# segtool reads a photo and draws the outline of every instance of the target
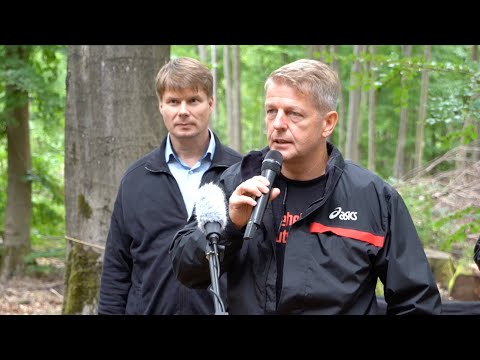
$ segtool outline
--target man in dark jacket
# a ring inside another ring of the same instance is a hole
[[[225,250],[221,270],[228,273],[228,301],[230,314],[376,314],[378,306],[375,291],[378,277],[383,282],[388,314],[439,314],[441,310],[441,299],[423,248],[407,208],[399,194],[389,185],[373,173],[349,161],[345,161],[337,148],[327,142],[337,123],[336,101],[340,88],[338,75],[326,65],[316,60],[299,60],[275,70],[265,83],[265,102],[268,148],[250,153],[222,174],[220,184],[229,200],[228,222],[222,237]],[[204,269],[209,265],[202,254],[206,242],[193,220],[176,235],[171,252],[174,272],[179,280],[187,286],[201,288],[210,284]],[[259,173],[268,149],[279,151],[284,159],[280,174],[275,179],[262,223],[251,239],[244,239],[245,228],[258,198],[269,191],[269,180]]]
[[[159,72],[156,79],[156,88],[160,109],[168,134],[159,147],[130,166],[122,178],[113,211],[105,252],[99,299],[99,314],[214,314],[213,295],[206,290],[189,289],[178,282],[173,275],[168,250],[175,233],[185,225],[193,210],[195,193],[199,186],[208,182],[216,182],[224,170],[241,159],[241,154],[221,144],[218,138],[209,128],[209,119],[214,107],[213,78],[208,68],[194,59],[180,58],[169,61]],[[220,283],[225,294],[226,281],[223,276]]]

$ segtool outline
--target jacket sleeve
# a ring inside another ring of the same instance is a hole
[[[387,314],[441,314],[441,298],[427,258],[411,217],[403,200],[394,189],[389,200],[389,213],[388,220],[389,224],[384,247],[380,253],[380,257],[377,263],[380,278],[384,285],[384,293],[387,304]]]
[[[191,288],[207,288],[211,282],[209,263],[206,254],[206,250],[207,242],[205,234],[198,228],[198,223],[195,216],[192,216],[186,226],[175,234],[169,251],[171,258],[173,271],[177,279],[184,285]],[[228,219],[227,224],[218,243],[224,247],[223,258],[220,262],[220,274],[227,272],[229,267],[234,260],[237,253],[241,247],[243,234],[233,229]],[[222,175],[219,185],[224,189],[227,200],[232,193],[226,189],[231,189],[233,185],[226,184],[225,179]]]
[[[98,314],[125,314],[127,301],[131,285],[132,259],[130,251],[130,247],[132,240],[127,234],[124,227],[123,216],[123,211],[121,201],[121,192],[119,191],[114,207],[109,231],[106,243],[102,274],[100,288]]]
[[[474,256],[473,258],[479,269],[480,269],[480,235],[479,237],[474,248]]]
[[[170,247],[169,252],[172,262],[172,268],[176,278],[184,285],[191,288],[207,288],[211,282],[208,260],[206,254],[206,248],[207,242],[204,233],[198,228],[195,216],[192,216],[186,226],[175,234],[174,238]]]

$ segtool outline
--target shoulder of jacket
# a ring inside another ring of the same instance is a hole
[[[377,190],[382,192],[388,200],[391,196],[395,197],[400,195],[398,192],[392,185],[375,173],[349,160],[345,160],[345,165],[344,172],[343,176],[349,181],[354,184],[365,185],[370,183],[374,185]]]
[[[149,160],[153,157],[158,157],[160,152],[158,147],[135,161],[129,165],[122,177],[122,182],[126,179],[131,177],[132,175],[133,177],[136,172],[136,170],[140,169],[144,170],[145,166]]]

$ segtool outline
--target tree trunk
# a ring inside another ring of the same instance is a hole
[[[350,90],[349,101],[349,108],[346,138],[346,158],[355,162],[359,162],[359,138],[360,134],[359,123],[360,114],[361,92],[361,84],[359,81],[361,70],[361,66],[360,61],[356,60],[352,65],[350,81],[350,86],[353,88]],[[364,45],[354,45],[354,53],[356,58],[360,57],[366,46]]]
[[[311,59],[317,59],[323,62],[324,62],[324,58],[323,54],[325,50],[326,52],[326,45],[308,45],[307,48],[307,57]]]
[[[418,169],[422,166],[423,160],[423,151],[425,142],[424,135],[424,131],[427,105],[428,95],[429,77],[428,72],[428,68],[425,67],[422,71],[421,88],[418,122],[416,128],[415,155],[414,169]],[[425,45],[424,55],[426,64],[430,63],[432,45]]]
[[[218,74],[217,67],[218,69],[217,56],[217,49],[216,45],[211,45],[211,57],[212,67],[213,85],[214,107],[213,118],[211,122],[213,128],[215,129],[219,114],[218,88]]]
[[[5,224],[3,249],[0,254],[0,276],[3,281],[16,275],[23,275],[25,267],[24,257],[31,249],[30,235],[32,204],[32,186],[30,176],[32,165],[30,144],[28,92],[23,89],[17,84],[8,83],[6,87],[5,95],[7,126],[6,130],[7,136],[8,167],[7,176],[7,198],[5,212]],[[18,62],[25,62],[28,57],[29,49],[21,46],[9,46],[6,51],[5,58],[13,63]]]
[[[478,62],[479,58],[478,53],[478,45],[472,45],[472,59],[474,62]],[[480,119],[477,118],[475,124],[477,136],[477,143],[480,144]],[[480,159],[480,152],[474,152],[473,157],[475,161],[479,161]]]
[[[375,85],[376,79],[375,62],[374,58],[376,54],[376,45],[370,45],[370,52],[372,56],[370,63],[369,69],[372,75],[370,81],[370,87],[368,95],[368,160],[368,169],[375,173],[375,133],[376,111],[376,90]]]
[[[405,91],[406,85],[407,87],[405,75],[401,75],[401,94],[406,97],[400,100],[400,120],[398,136],[395,159],[394,165],[393,174],[395,178],[400,179],[405,172],[405,152],[407,132],[408,122],[408,91]],[[404,49],[403,54],[404,57],[410,57],[412,53],[412,45],[403,45]]]
[[[198,45],[199,60],[204,64],[207,64],[207,49],[206,45]]]
[[[228,138],[228,145],[231,147],[234,141],[233,124],[233,103],[231,73],[230,50],[230,46],[225,44],[224,49],[223,57],[224,73],[225,86],[226,108],[226,118]]]
[[[233,94],[232,98],[233,102],[233,112],[232,123],[233,141],[230,145],[232,148],[242,153],[242,138],[241,115],[241,96],[240,67],[240,58],[239,45],[232,45],[233,54],[232,52],[233,62]]]
[[[68,48],[66,125],[65,134],[65,194],[66,230],[68,239],[63,314],[93,314],[97,312],[99,285],[104,246],[109,228],[112,211],[120,179],[129,165],[141,156],[159,145],[166,132],[158,107],[154,79],[159,69],[169,60],[171,46],[72,46]]]
[[[337,110],[339,114],[339,118],[336,129],[338,136],[337,135],[338,141],[337,146],[340,151],[344,153],[345,151],[345,139],[346,119],[345,112],[346,114],[345,107],[345,99],[343,95],[343,86],[342,86],[339,93],[338,100],[338,108]],[[338,58],[339,54],[339,45],[331,45],[330,50],[333,57],[333,60],[331,64],[332,68],[338,73],[340,79],[340,66]]]
[[[464,134],[461,138],[460,143],[461,148],[458,152],[457,157],[456,168],[466,168],[471,161],[478,161],[480,158],[480,153],[473,151],[469,160],[466,147]],[[468,111],[467,115],[464,122],[462,132],[470,131],[467,129],[471,127],[476,134],[477,138],[477,143],[480,144],[480,120],[476,118],[472,114],[473,109]],[[472,61],[474,62],[478,62],[478,45],[472,45],[471,49]],[[470,104],[468,108],[471,108],[472,104],[479,96],[478,91],[474,90],[472,97],[468,100]],[[478,89],[478,77],[472,77],[472,89]]]

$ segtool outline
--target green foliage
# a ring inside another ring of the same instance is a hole
[[[446,234],[447,235],[438,242],[438,248],[444,251],[452,251],[452,245],[456,243],[461,243],[465,241],[468,234],[476,234],[480,233],[480,207],[469,206],[465,208],[442,216],[433,222],[433,229]],[[471,252],[467,255],[471,256]]]
[[[28,254],[24,258],[26,266],[26,274],[38,277],[45,277],[61,275],[63,272],[63,268],[57,265],[62,263],[65,257],[65,242],[61,241],[56,244],[56,247],[50,246],[51,247],[42,246],[43,250],[33,250]],[[59,244],[63,247],[58,247]]]
[[[197,45],[172,45],[171,48],[171,52],[170,56],[172,59],[180,57],[188,57],[193,58],[199,60],[198,48]]]
[[[6,200],[7,168],[6,137],[2,135],[8,122],[5,116],[5,85],[8,83],[28,92],[30,101],[30,138],[32,157],[32,171],[25,175],[32,183],[32,220],[31,239],[33,248],[43,248],[45,244],[45,237],[52,236],[63,237],[65,232],[64,213],[63,177],[64,155],[64,131],[66,60],[66,46],[27,46],[21,47],[29,54],[25,61],[17,59],[6,59],[5,54],[12,49],[7,46],[0,46],[0,190],[0,224],[0,229],[3,229]],[[60,245],[64,247],[63,240]]]
[[[7,164],[7,158],[6,141],[6,137],[2,137],[0,136],[0,232],[3,233],[4,223],[4,219],[5,215],[4,214],[7,197],[7,169],[8,171]]]
[[[388,179],[396,188],[402,196],[415,224],[419,237],[425,247],[439,248],[439,242],[447,236],[446,232],[442,229],[433,227],[432,220],[434,216],[434,208],[435,202],[431,196],[427,195],[433,191],[428,185],[421,183],[415,185],[403,186],[399,184],[395,184],[392,179]]]
[[[424,246],[438,249],[447,252],[452,252],[454,243],[461,249],[469,234],[476,234],[480,233],[480,207],[471,206],[455,211],[451,212],[447,209],[439,209],[435,207],[436,203],[430,194],[441,192],[442,189],[433,188],[431,184],[419,183],[415,185],[409,184],[408,186],[397,184],[397,189],[401,194],[409,210],[418,232],[420,238]],[[471,249],[467,248],[465,254],[459,254],[460,256],[471,257]]]

